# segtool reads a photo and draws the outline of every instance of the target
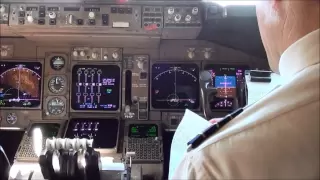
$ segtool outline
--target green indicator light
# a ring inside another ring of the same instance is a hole
[[[112,89],[106,89],[106,93],[108,94],[112,93]]]
[[[131,130],[132,133],[137,133],[138,131],[139,130],[135,127],[132,127]]]
[[[151,133],[155,133],[156,131],[156,127],[154,125],[153,127],[149,129],[150,134]]]

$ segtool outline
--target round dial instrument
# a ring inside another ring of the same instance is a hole
[[[64,89],[66,85],[66,82],[64,78],[60,76],[56,76],[52,77],[49,81],[48,85],[50,92],[57,94],[63,92]]]
[[[54,115],[58,115],[62,113],[65,109],[65,104],[63,100],[57,97],[50,99],[47,105],[47,109],[49,113],[49,114]]]
[[[51,58],[50,63],[51,68],[57,71],[62,69],[65,65],[65,59],[63,57],[59,56],[55,56]]]

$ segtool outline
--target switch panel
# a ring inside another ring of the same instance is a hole
[[[120,48],[100,48],[82,47],[74,47],[71,53],[71,59],[75,61],[91,60],[94,61],[121,61],[122,59],[122,49]]]
[[[86,5],[74,4],[70,5],[52,4],[41,5],[37,4],[11,4],[10,25],[13,26],[19,25],[30,26],[59,27],[99,27],[120,28],[137,29],[141,29],[141,6],[111,5]]]
[[[147,28],[151,26],[156,26],[150,28],[162,28],[163,26],[163,8],[159,6],[144,6],[143,9],[142,19],[144,28]]]
[[[193,7],[170,6],[164,8],[164,27],[201,27],[201,19],[200,8],[195,6]]]

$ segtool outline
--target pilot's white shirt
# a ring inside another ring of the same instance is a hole
[[[172,179],[197,179],[201,180],[228,179],[319,179],[319,161],[320,135],[319,124],[320,118],[319,94],[320,90],[319,85],[320,78],[319,53],[320,30],[318,29],[299,40],[288,48],[281,57],[279,67],[280,74],[285,80],[284,84],[248,108],[241,114],[231,122],[197,148],[186,154],[184,158],[173,175]]]

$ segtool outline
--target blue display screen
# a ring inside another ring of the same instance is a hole
[[[215,79],[215,87],[218,88],[235,88],[236,86],[236,77],[234,76],[216,76]]]

